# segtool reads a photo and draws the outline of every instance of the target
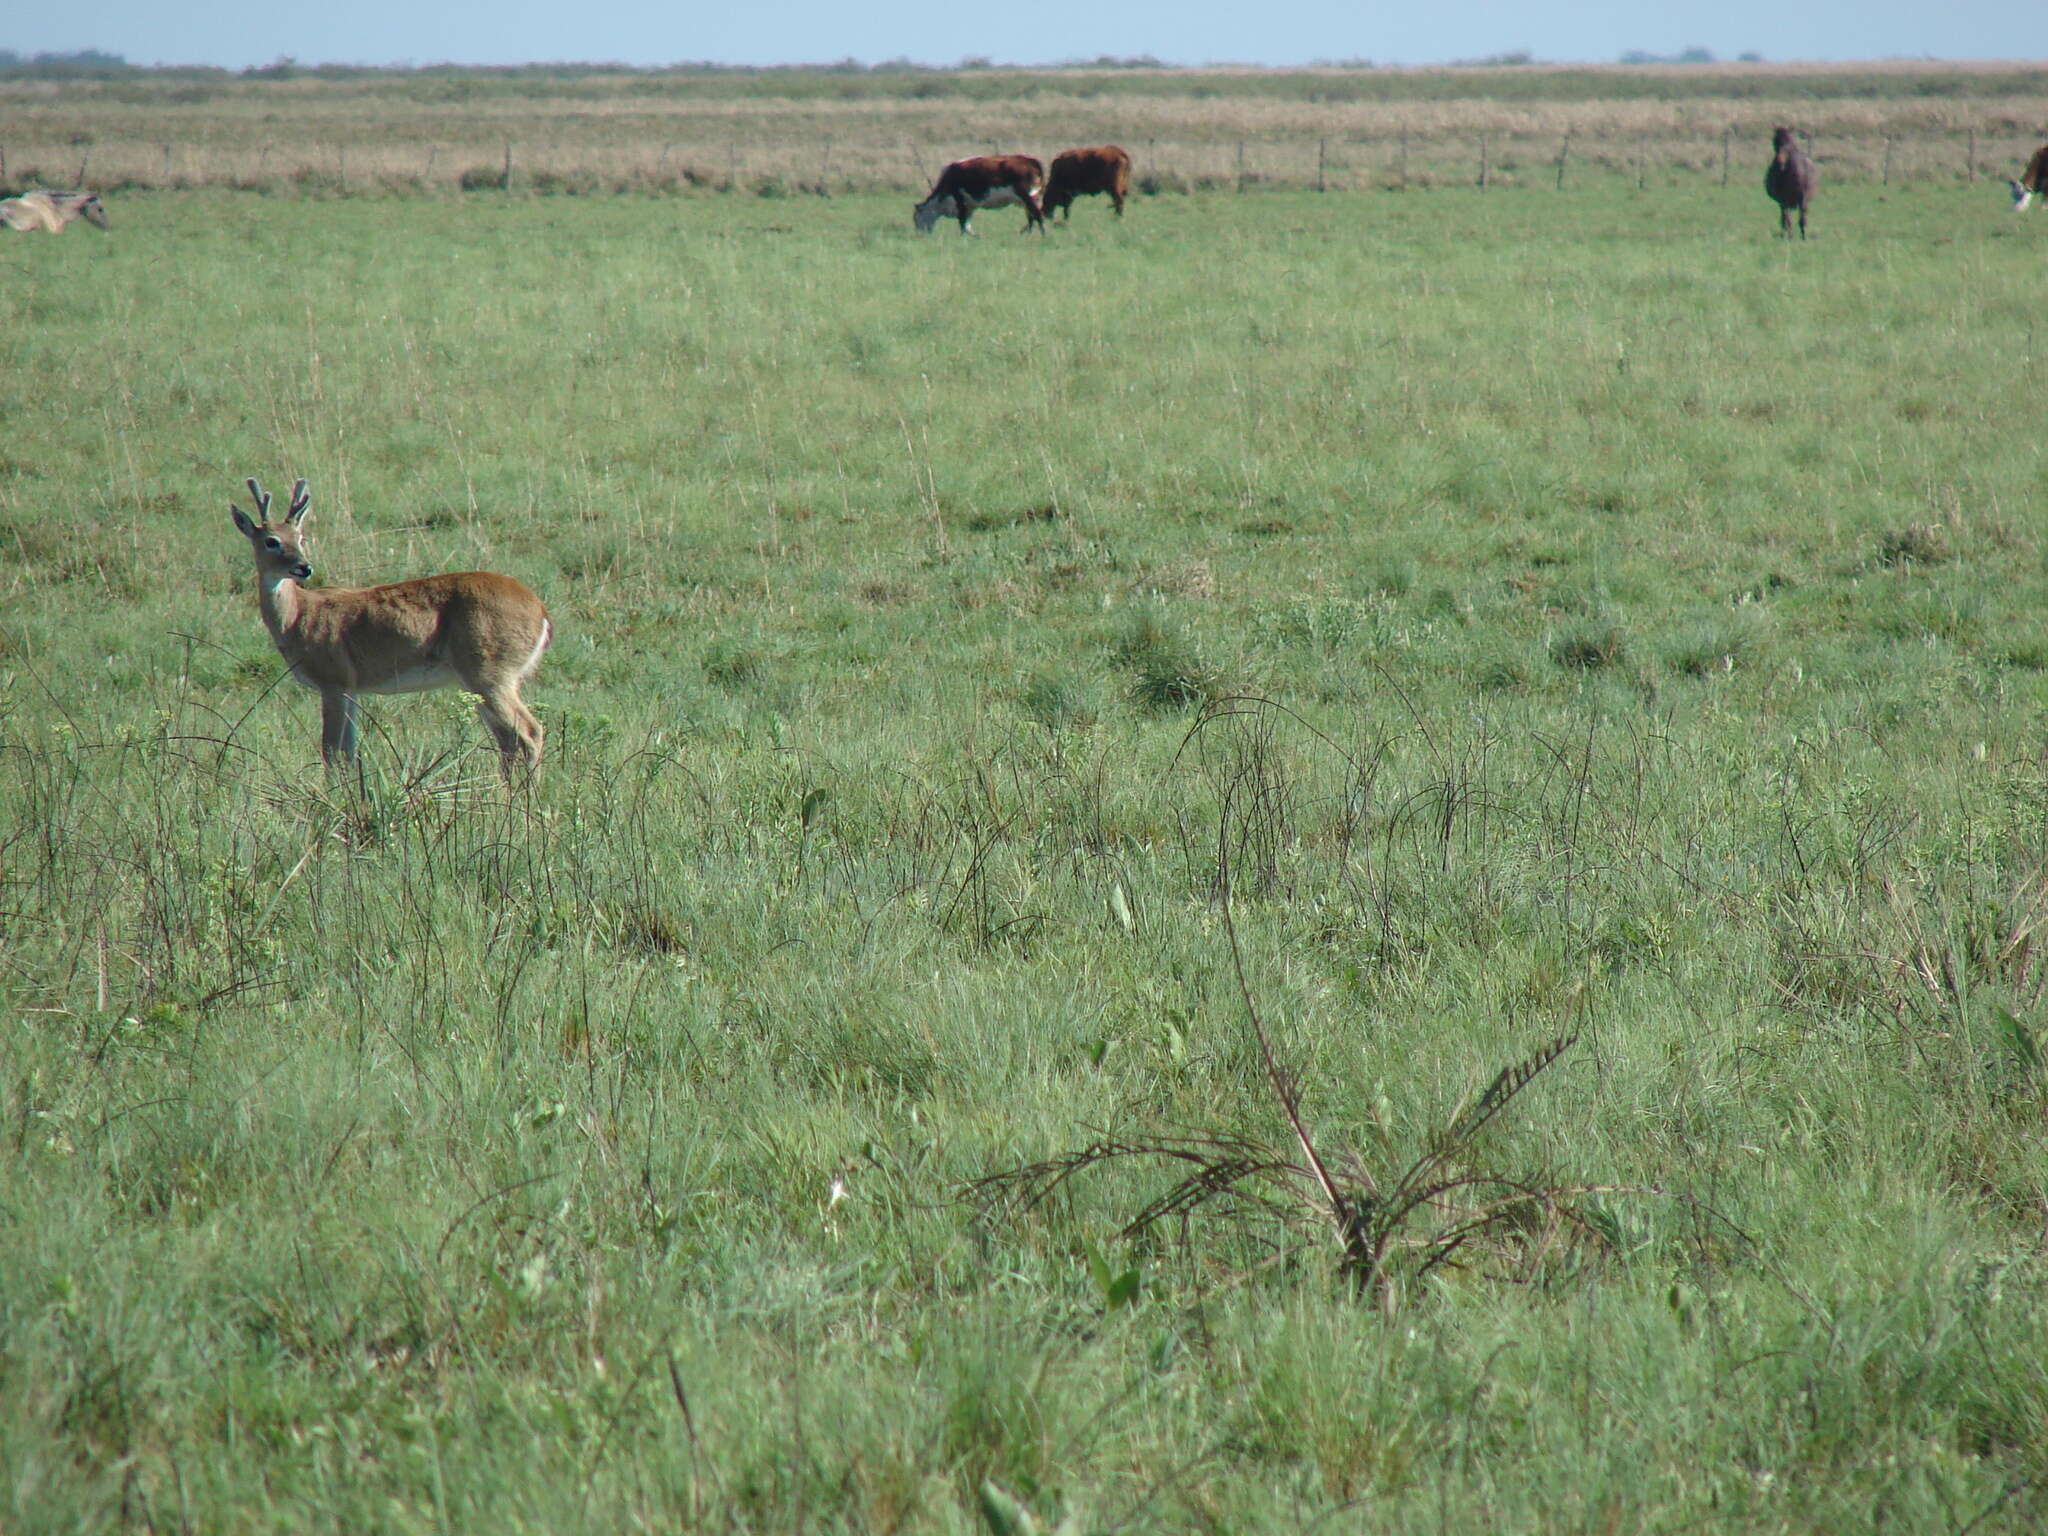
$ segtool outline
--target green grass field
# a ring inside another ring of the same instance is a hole
[[[1780,242],[1758,167],[1735,188],[1140,198],[1120,225],[1095,198],[1044,241],[1012,209],[918,240],[904,198],[288,200],[203,192],[117,198],[114,229],[0,242],[0,1529],[231,1531],[2025,1531],[2048,1521],[2048,969],[2048,651],[2041,287],[2048,236],[1991,186],[1824,191],[1809,243]],[[370,700],[360,781],[322,776],[316,700],[280,679],[228,507],[246,477],[312,480],[314,560],[338,584],[488,567],[541,592],[559,637],[529,696],[550,731],[544,782],[509,799],[457,694]],[[1246,996],[1373,1263],[1347,1252],[1285,1119]],[[989,1190],[973,1183],[1109,1139],[1135,1154]]]

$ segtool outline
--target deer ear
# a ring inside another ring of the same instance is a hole
[[[239,508],[231,504],[230,508],[235,527],[244,535],[252,539],[257,538],[257,528],[245,513]]]

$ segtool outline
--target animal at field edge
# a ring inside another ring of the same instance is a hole
[[[1027,214],[1026,233],[1035,228],[1044,231],[1039,195],[1045,183],[1043,163],[1028,155],[973,157],[945,165],[928,196],[914,206],[914,226],[919,233],[929,233],[941,217],[957,217],[963,234],[972,235],[971,218],[980,209],[1022,204]]]
[[[544,728],[519,696],[552,639],[552,624],[540,599],[516,579],[488,572],[454,573],[365,588],[306,588],[313,569],[305,551],[302,526],[312,500],[305,479],[297,481],[284,517],[270,521],[271,498],[253,478],[246,482],[257,506],[254,518],[231,505],[235,527],[248,539],[254,554],[263,622],[296,681],[322,695],[322,759],[331,766],[352,758],[356,747],[358,694],[414,692],[456,686],[471,694],[499,753],[500,767],[508,782],[538,772]]]
[[[0,223],[10,230],[25,231],[43,230],[53,234],[61,234],[67,224],[79,217],[104,230],[110,227],[108,216],[97,195],[86,192],[35,190],[16,198],[0,202]]]
[[[1121,218],[1129,191],[1131,160],[1127,152],[1114,144],[1065,151],[1055,156],[1051,163],[1041,205],[1047,219],[1063,209],[1069,222],[1072,203],[1077,196],[1105,193],[1111,198],[1117,216]]]
[[[1775,127],[1773,136],[1774,158],[1766,173],[1765,189],[1781,208],[1781,236],[1790,238],[1792,212],[1797,209],[1800,237],[1806,239],[1808,209],[1817,191],[1818,173],[1815,164],[1796,143],[1791,128]]]
[[[2019,179],[2008,183],[2013,199],[2013,211],[2017,213],[2025,211],[2034,195],[2048,195],[2048,144],[2044,144],[2036,150]]]

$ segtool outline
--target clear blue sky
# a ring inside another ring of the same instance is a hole
[[[23,53],[99,49],[140,64],[199,63],[241,68],[289,56],[303,63],[425,64],[557,61],[785,63],[906,58],[941,65],[980,55],[1002,64],[1148,54],[1173,63],[1233,62],[1290,65],[1321,59],[1367,58],[1382,64],[1427,64],[1524,49],[1549,62],[1611,62],[1632,48],[1664,54],[1697,44],[1725,59],[1752,50],[1772,61],[1908,58],[2036,60],[2048,57],[2048,9],[2038,0],[1714,0],[1681,7],[1610,0],[1550,5],[1504,0],[1429,0],[1399,5],[1307,0],[1244,0],[1215,4],[1152,0],[953,0],[585,0],[349,0],[317,5],[268,0],[0,0],[0,47]]]

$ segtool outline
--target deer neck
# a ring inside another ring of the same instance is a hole
[[[296,629],[312,605],[312,598],[295,578],[281,573],[261,572],[259,576],[259,600],[262,617],[275,642],[281,646],[289,634]]]

